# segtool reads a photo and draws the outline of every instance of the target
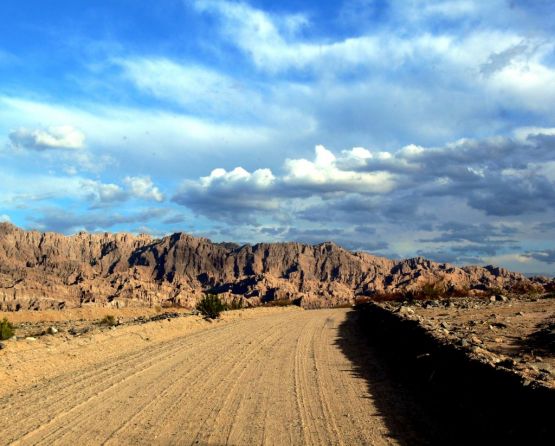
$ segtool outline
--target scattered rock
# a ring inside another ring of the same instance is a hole
[[[471,349],[472,352],[476,354],[481,354],[485,352],[486,351],[482,348],[478,346],[472,346]]]
[[[508,326],[504,323],[500,322],[496,322],[491,324],[490,323],[490,328],[493,329],[506,329],[507,327]]]
[[[0,342],[0,350],[4,349],[6,347],[4,343]]]
[[[48,334],[53,335],[58,333],[58,329],[56,327],[52,326],[50,326],[49,328],[48,326],[47,332]]]
[[[25,340],[30,341],[36,341],[36,338],[34,337],[26,337]]]
[[[473,335],[473,336],[470,337],[470,342],[473,342],[471,343],[480,345],[483,343],[478,337]]]
[[[535,363],[530,363],[529,366],[540,372],[544,373],[551,374],[553,373],[553,369],[550,365],[543,362],[533,362]]]
[[[151,317],[150,320],[151,321],[167,320],[180,317],[181,315],[182,314],[175,312],[171,312],[173,313],[164,313]]]
[[[401,314],[407,315],[411,315],[415,313],[415,312],[412,308],[405,306],[401,306],[395,311]]]

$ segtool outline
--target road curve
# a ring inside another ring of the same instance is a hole
[[[139,351],[75,372],[62,375],[7,397],[0,398],[0,444],[65,444],[150,445],[154,444],[249,445],[338,445],[418,443],[401,411],[396,414],[394,401],[402,398],[357,334],[349,319],[349,309],[277,313],[233,322],[176,338],[162,344],[147,345]],[[362,374],[360,370],[362,363],[370,365],[372,371]]]

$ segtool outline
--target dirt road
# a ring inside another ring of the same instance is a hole
[[[349,309],[266,313],[249,319],[235,320],[200,331],[179,336],[162,343],[145,344],[144,348],[40,382],[34,386],[0,398],[0,444],[111,444],[292,445],[419,444],[408,416],[413,410],[391,382],[359,338],[352,324],[348,322]]]

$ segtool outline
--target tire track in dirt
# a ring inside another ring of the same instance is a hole
[[[384,419],[368,392],[368,383],[358,375],[338,344],[339,326],[344,323],[347,310],[319,310],[270,314],[239,321],[182,336],[162,344],[148,345],[138,351],[95,366],[84,368],[81,373],[63,374],[47,382],[0,399],[0,441],[9,444],[135,444],[140,445],[163,444],[240,445],[321,444],[340,445],[363,444],[395,444]]]

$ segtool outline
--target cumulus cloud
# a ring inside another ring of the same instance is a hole
[[[63,126],[50,127],[43,129],[33,129],[21,128],[10,133],[9,137],[12,143],[15,147],[33,150],[68,149],[82,149],[85,144],[85,135],[79,130],[69,125],[61,125]]]
[[[9,216],[5,214],[0,214],[0,222],[7,222],[7,223],[11,222],[11,220]]]
[[[391,191],[395,185],[394,175],[386,171],[364,172],[358,172],[351,170],[345,170],[339,167],[343,164],[348,168],[352,164],[360,164],[374,157],[372,153],[363,148],[355,148],[350,151],[343,152],[342,158],[338,160],[334,154],[322,145],[317,145],[315,151],[315,157],[314,161],[303,159],[286,159],[284,168],[286,173],[283,179],[284,183],[291,186],[315,190],[321,192],[361,192],[367,194],[382,194]]]
[[[164,195],[148,176],[133,177],[129,176],[123,179],[123,185],[111,183],[104,183],[98,180],[84,179],[80,180],[80,188],[85,195],[88,201],[91,202],[93,207],[110,206],[116,203],[125,201],[131,198],[137,198],[143,200],[161,202],[164,200]]]
[[[147,200],[153,200],[158,202],[162,202],[164,200],[164,196],[159,189],[153,182],[149,176],[133,177],[128,176],[124,180],[124,182],[127,186],[131,195],[135,197]]]
[[[99,181],[88,179],[81,179],[81,188],[86,195],[87,199],[97,205],[108,205],[126,200],[128,195],[121,186],[111,183],[106,184]]]
[[[304,197],[324,199],[323,203],[314,202],[299,211],[298,215],[310,220],[319,219],[331,211],[339,218],[342,212],[346,218],[356,218],[357,213],[391,220],[417,214],[419,204],[445,197],[461,200],[468,206],[487,215],[498,216],[511,216],[534,212],[541,213],[555,205],[555,183],[553,178],[541,173],[531,160],[536,163],[555,159],[552,149],[555,137],[549,134],[521,139],[501,137],[478,140],[465,139],[437,148],[428,148],[412,145],[407,146],[394,153],[375,152],[359,147],[344,151],[337,156],[323,146],[316,146],[314,159],[286,159],[283,166],[283,174],[277,177],[268,169],[257,170],[252,174],[239,167],[230,173],[217,168],[208,177],[186,182],[185,189],[173,200],[201,212],[206,208],[211,214],[216,210],[275,210],[277,197],[285,200]]]
[[[214,218],[236,220],[245,212],[258,211],[275,211],[278,207],[278,199],[272,195],[276,179],[270,169],[258,169],[251,173],[240,167],[238,167],[228,172],[221,168],[214,169],[208,176],[201,178],[197,181],[188,180],[184,182],[181,188],[172,200],[177,203],[188,207],[200,214]]]
[[[342,153],[337,157],[322,145],[315,147],[315,155],[313,160],[301,159],[285,159],[283,167],[283,175],[276,177],[268,168],[258,169],[251,173],[240,166],[229,172],[224,169],[214,169],[209,176],[203,177],[196,181],[190,180],[185,181],[181,189],[173,198],[174,202],[184,205],[201,214],[227,219],[245,212],[276,212],[280,207],[280,201],[306,198],[317,195],[335,195],[356,192],[367,195],[384,194],[396,187],[394,175],[386,171],[362,172],[352,170],[352,166],[356,165],[360,166],[363,161],[375,157],[370,151],[359,147]]]
[[[335,153],[322,146],[316,146],[314,159],[285,159],[281,171],[258,170],[251,173],[240,167],[230,172],[217,168],[211,174],[196,181],[188,180],[172,201],[217,220],[246,224],[261,223],[265,229],[263,233],[276,240],[290,239],[311,242],[333,239],[353,249],[384,250],[416,253],[416,247],[435,258],[458,263],[501,255],[511,250],[521,251],[523,242],[534,230],[521,219],[537,218],[547,220],[538,230],[546,230],[553,218],[551,209],[555,208],[555,178],[547,167],[555,158],[553,150],[555,138],[548,129],[531,131],[525,136],[459,140],[439,147],[408,145],[395,152],[382,152],[359,147]],[[342,225],[336,230],[329,225]]]

